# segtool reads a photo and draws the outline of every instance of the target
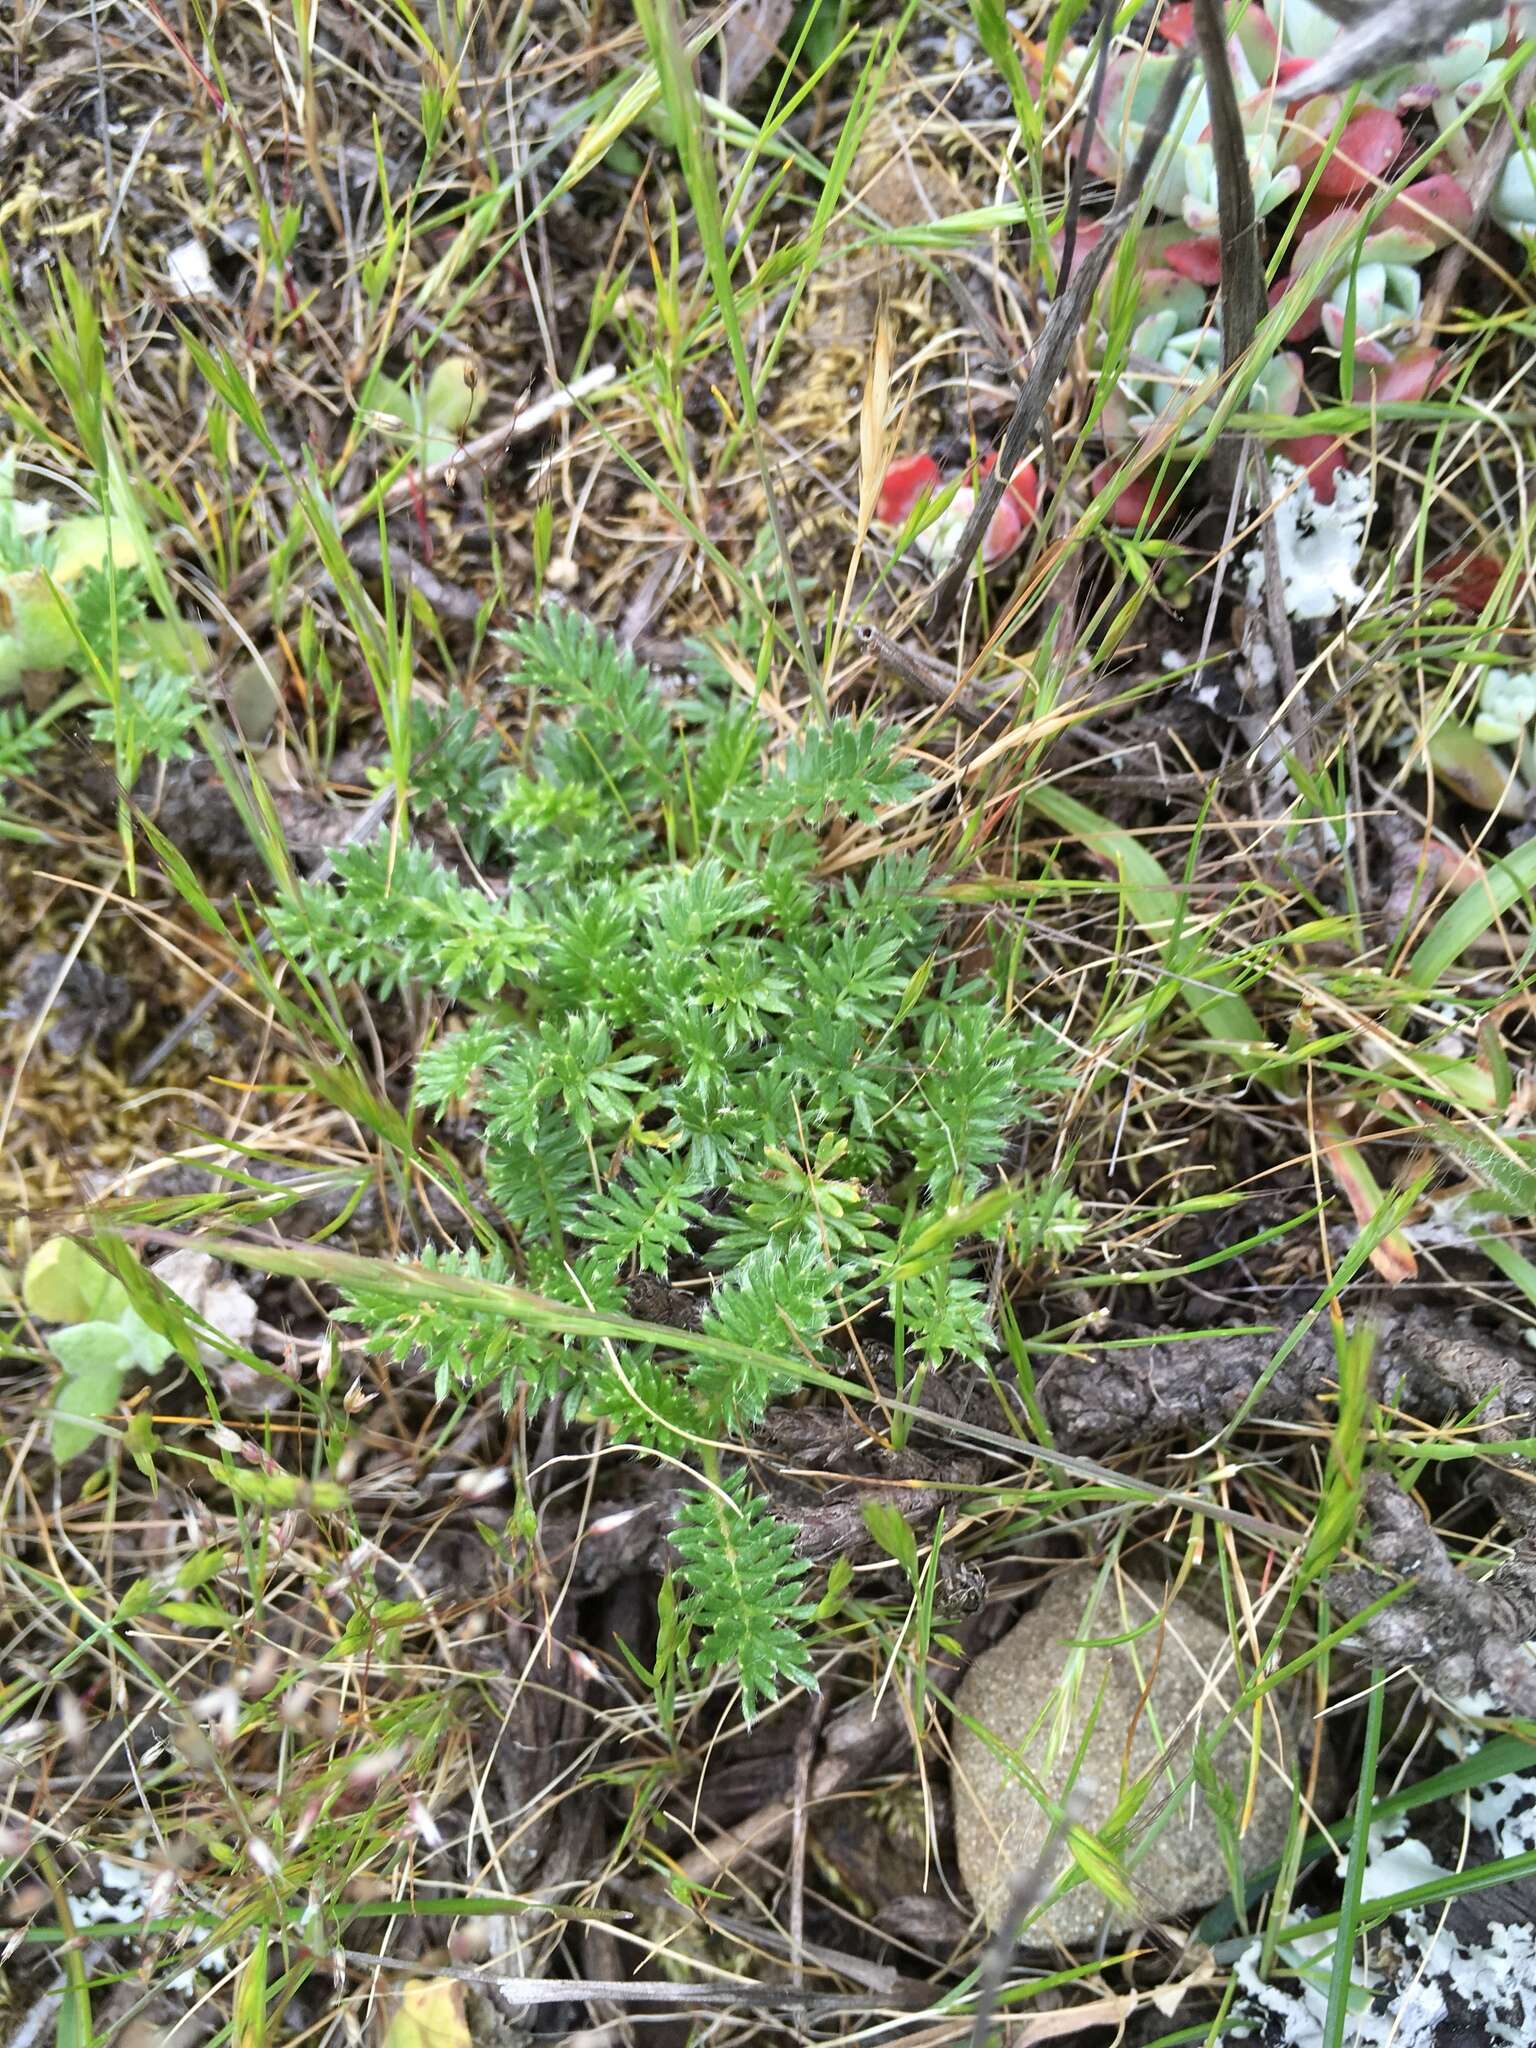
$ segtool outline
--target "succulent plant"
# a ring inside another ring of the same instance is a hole
[[[111,526],[98,515],[78,515],[53,524],[47,503],[16,498],[12,467],[0,465],[0,695],[9,694],[27,673],[52,674],[71,666],[79,659],[79,639],[69,606],[70,593],[90,574],[130,569],[137,561],[137,547],[125,521]]]
[[[1521,5],[1490,8],[1488,18],[1459,25],[1440,49],[1428,48],[1419,57],[1365,82],[1362,91],[1366,100],[1404,114],[1444,101],[1449,108],[1465,108],[1495,75],[1500,55],[1529,33],[1536,8]],[[1340,23],[1314,0],[1269,0],[1284,57],[1293,67],[1288,76],[1302,75],[1302,66],[1328,53],[1340,35]]]
[[[1438,122],[1445,128],[1499,80],[1507,56],[1536,29],[1536,6],[1522,4],[1499,9],[1484,20],[1465,24],[1452,36],[1443,51],[1424,56],[1414,68],[1415,77],[1404,71],[1393,76],[1404,92],[1401,104],[1432,105]]]
[[[1218,225],[1217,176],[1213,148],[1207,139],[1183,143],[1178,151],[1184,187],[1180,211],[1185,222],[1198,235],[1210,234]],[[1246,133],[1248,163],[1257,217],[1263,218],[1299,190],[1303,173],[1296,164],[1279,162],[1279,142],[1276,134],[1267,129]]]
[[[1132,334],[1128,360],[1104,409],[1105,438],[1112,446],[1150,437],[1160,426],[1178,419],[1178,441],[1195,439],[1209,419],[1221,358],[1220,332],[1211,322],[1200,323],[1200,308],[1192,316],[1171,305],[1142,319]],[[1207,383],[1213,387],[1210,399],[1186,411],[1191,394]]]
[[[1488,550],[1462,547],[1449,550],[1433,566],[1433,575],[1441,593],[1466,614],[1479,617],[1493,603],[1506,568],[1504,556]]]
[[[1435,89],[1429,96],[1416,86],[1410,96],[1412,105],[1429,104],[1441,133],[1445,159],[1458,171],[1468,170],[1486,134],[1486,123],[1467,116],[1485,98],[1489,118],[1501,112],[1502,99],[1497,89],[1513,50],[1536,32],[1536,3],[1505,7],[1488,20],[1466,25],[1440,56],[1425,61],[1420,67]],[[1532,183],[1529,134],[1521,134],[1492,197],[1489,210],[1499,225],[1518,239],[1529,241],[1536,232],[1536,195]]]
[[[1260,218],[1308,184],[1316,199],[1355,202],[1378,188],[1408,140],[1401,117],[1433,106],[1453,166],[1466,168],[1478,140],[1465,132],[1465,112],[1498,78],[1508,56],[1536,27],[1536,0],[1490,9],[1489,18],[1460,27],[1444,47],[1366,83],[1353,103],[1329,91],[1287,107],[1276,105],[1275,87],[1304,81],[1308,67],[1331,50],[1340,33],[1338,23],[1317,0],[1270,0],[1246,7],[1227,42]],[[1119,178],[1144,138],[1148,117],[1177,58],[1133,45],[1111,56],[1100,118],[1085,143],[1089,170],[1108,178]],[[1215,225],[1215,179],[1209,139],[1209,102],[1199,78],[1190,82],[1147,196],[1155,211],[1182,218],[1198,236]],[[1165,5],[1156,25],[1165,43],[1182,48],[1195,35],[1192,5]],[[1515,172],[1507,211],[1515,233],[1526,233],[1525,184]]]
[[[1134,49],[1118,53],[1109,61],[1101,117],[1086,140],[1087,166],[1097,177],[1118,178],[1134,157],[1145,136],[1146,125],[1177,58]],[[1192,79],[1171,125],[1172,147],[1163,151],[1148,188],[1149,204],[1166,216],[1181,216],[1197,234],[1215,226],[1216,175],[1210,138],[1211,118],[1205,85]],[[1243,117],[1257,213],[1265,215],[1299,190],[1300,171],[1280,158],[1281,116],[1255,76],[1241,43],[1234,37],[1229,44],[1235,84]]]
[[[1308,66],[1331,49],[1340,32],[1336,20],[1315,0],[1270,0],[1269,8],[1249,5],[1229,38],[1228,47],[1253,178],[1256,209],[1261,218],[1307,183],[1316,199],[1359,200],[1378,187],[1407,144],[1402,117],[1432,105],[1443,129],[1459,123],[1466,107],[1495,80],[1508,52],[1536,26],[1536,3],[1507,8],[1458,31],[1444,48],[1367,83],[1353,105],[1336,93],[1322,93],[1284,109],[1275,103],[1274,87],[1304,79]],[[1144,138],[1147,120],[1176,58],[1132,46],[1110,60],[1101,116],[1085,145],[1089,170],[1106,177],[1119,177]],[[1209,137],[1209,102],[1198,78],[1190,84],[1148,195],[1153,208],[1167,216],[1181,216],[1197,235],[1215,226],[1215,179]],[[1157,25],[1166,43],[1182,48],[1194,35],[1192,5],[1165,6]],[[1453,132],[1448,138],[1452,161],[1465,166],[1475,142]]]
[[[1401,96],[1399,104],[1430,104],[1434,99],[1451,98],[1463,107],[1483,89],[1493,69],[1494,53],[1508,37],[1507,16],[1529,10],[1508,8],[1503,16],[1466,24],[1454,33],[1442,51],[1426,53],[1417,68],[1420,75],[1415,81],[1409,73],[1399,73]],[[1504,35],[1500,34],[1501,21],[1506,24]]]
[[[1536,747],[1531,730],[1536,718],[1536,670],[1522,673],[1495,667],[1485,672],[1480,688],[1477,713],[1471,729],[1475,738],[1487,744],[1516,746],[1520,749],[1521,767],[1528,781],[1536,781]]]
[[[1278,10],[1278,34],[1281,47],[1288,55],[1307,60],[1323,55],[1338,38],[1339,23],[1313,0],[1284,0]]]
[[[1468,801],[1496,815],[1518,817],[1525,812],[1529,789],[1536,780],[1536,672],[1516,672],[1492,667],[1482,677],[1476,709],[1470,723],[1446,716],[1427,740],[1427,753],[1437,773]],[[1494,751],[1499,748],[1510,748],[1509,754]]]
[[[1376,190],[1404,149],[1407,132],[1394,112],[1368,103],[1347,114],[1341,97],[1326,93],[1302,102],[1292,110],[1282,148],[1282,158],[1310,182],[1311,196],[1318,201],[1345,202],[1359,200]]]
[[[1321,307],[1321,326],[1330,346],[1341,350],[1352,333],[1355,359],[1380,365],[1394,360],[1393,342],[1415,325],[1422,297],[1419,275],[1410,263],[1375,261],[1357,265],[1350,274],[1337,282]]]
[[[1319,335],[1356,368],[1351,393],[1379,404],[1420,400],[1444,372],[1440,351],[1416,340],[1423,290],[1420,265],[1474,227],[1472,202],[1457,170],[1463,157],[1449,149],[1438,168],[1387,200],[1383,188],[1411,149],[1408,124],[1427,107],[1464,109],[1536,17],[1536,0],[1500,11],[1454,36],[1445,48],[1369,83],[1351,98],[1329,90],[1306,95],[1307,70],[1332,52],[1341,31],[1325,0],[1253,0],[1233,26],[1227,45],[1259,218],[1304,192],[1288,274],[1272,287],[1271,305],[1306,298],[1285,339],[1296,343]],[[1197,77],[1188,89],[1146,195],[1166,223],[1143,231],[1138,243],[1140,306],[1127,357],[1102,408],[1102,437],[1111,459],[1092,478],[1096,494],[1118,480],[1117,459],[1143,441],[1186,451],[1208,428],[1218,398],[1221,341],[1208,294],[1223,281],[1207,95]],[[1106,177],[1123,177],[1177,58],[1133,45],[1116,49],[1109,62],[1099,118],[1083,143],[1088,169]],[[1359,501],[1337,435],[1288,437],[1282,453],[1299,464],[1307,494],[1298,535],[1305,542],[1318,509],[1326,536],[1340,478],[1348,512]],[[1536,240],[1536,147],[1513,158],[1494,203],[1495,215],[1513,232]],[[1254,379],[1248,409],[1294,416],[1302,390],[1300,360],[1281,352]],[[1136,525],[1157,512],[1152,481],[1144,476],[1117,492],[1111,522]],[[1182,49],[1195,35],[1194,7],[1164,5],[1155,24],[1165,43]]]
[[[419,442],[422,461],[429,467],[452,457],[461,439],[483,407],[487,395],[485,377],[470,358],[450,354],[441,359],[425,379],[414,378],[408,386],[381,375],[375,378],[367,392],[367,409],[376,428],[387,433],[402,431]]]
[[[1490,213],[1499,226],[1515,238],[1529,243],[1536,239],[1536,138],[1526,132],[1508,158],[1490,200]]]
[[[1132,333],[1128,357],[1105,404],[1102,419],[1103,438],[1111,448],[1125,448],[1172,427],[1178,444],[1197,439],[1209,423],[1220,395],[1221,333],[1207,309],[1204,291],[1190,281],[1176,278],[1161,291],[1162,303],[1143,318]],[[1248,398],[1249,410],[1287,415],[1295,412],[1302,388],[1299,358],[1280,352],[1266,364],[1255,379]],[[1207,396],[1192,403],[1204,386]]]
[[[936,497],[951,485],[955,486],[934,517],[916,530],[912,542],[937,572],[949,565],[976,502],[976,487],[995,465],[995,452],[985,456],[964,481],[947,480],[933,456],[921,452],[892,464],[883,476],[875,514],[881,525],[903,528],[927,499]],[[1035,515],[1038,499],[1038,477],[1033,465],[1025,462],[1015,471],[987,528],[980,552],[984,569],[1000,566],[1018,550]]]
[[[1422,290],[1416,267],[1472,225],[1472,204],[1459,180],[1441,173],[1410,186],[1387,206],[1374,230],[1366,233],[1366,216],[1361,209],[1345,207],[1334,210],[1302,236],[1295,250],[1291,274],[1275,296],[1301,278],[1319,279],[1318,292],[1289,329],[1287,340],[1304,340],[1321,329],[1332,348],[1343,348],[1353,296],[1355,358],[1368,367],[1397,363],[1418,318]]]
[[[942,474],[936,461],[928,453],[919,453],[892,463],[882,479],[877,501],[876,518],[882,524],[898,527],[904,524],[924,498],[937,493],[941,488]]]

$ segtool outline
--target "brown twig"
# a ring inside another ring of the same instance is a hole
[[[940,713],[952,713],[960,723],[974,730],[987,723],[988,712],[976,700],[973,693],[953,676],[942,662],[907,648],[877,628],[862,623],[851,630],[854,643],[868,652],[884,667],[936,704]]]
[[[1222,0],[1195,0],[1194,16],[1211,120],[1211,144],[1216,173],[1220,247],[1221,364],[1224,380],[1236,386],[1252,353],[1259,323],[1266,310],[1266,294],[1246,142],[1226,47],[1225,15]],[[1240,450],[1233,449],[1224,436],[1211,458],[1216,498],[1226,504],[1241,485]]]
[[[474,624],[492,600],[460,585],[450,583],[437,575],[399,543],[381,544],[376,531],[364,530],[348,536],[345,543],[347,554],[356,566],[371,572],[387,571],[396,583],[405,583],[415,590],[437,616],[464,624]],[[333,580],[323,572],[314,587],[322,587]]]
[[[1313,61],[1300,76],[1277,89],[1281,101],[1307,98],[1382,71],[1424,50],[1441,48],[1454,31],[1498,12],[1489,0],[1385,0],[1318,0],[1323,9],[1346,29],[1332,49]]]
[[[1083,145],[1077,152],[1073,165],[1062,237],[1062,252],[1056,286],[1058,292],[1063,291],[1070,280],[1074,265],[1077,236],[1091,140],[1098,129],[1106,83],[1116,10],[1107,4],[1103,9],[1099,26],[1095,69],[1085,116]]]
[[[909,1726],[894,1687],[876,1707],[863,1697],[830,1718],[822,1743],[822,1757],[810,1774],[805,1809],[831,1799],[881,1766]],[[794,1830],[797,1803],[792,1799],[777,1799],[680,1859],[677,1869],[690,1881],[701,1884],[716,1883],[749,1856],[763,1853]],[[953,1684],[953,1668],[941,1668],[934,1675],[936,1683]]]

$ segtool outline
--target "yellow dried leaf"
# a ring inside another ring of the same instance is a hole
[[[471,2036],[465,2016],[463,1983],[454,1978],[408,1979],[402,1988],[384,2040],[384,2048],[471,2048]]]

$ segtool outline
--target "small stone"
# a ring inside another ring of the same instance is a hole
[[[164,1256],[151,1267],[152,1272],[197,1315],[235,1347],[250,1348],[258,1320],[256,1299],[233,1278],[218,1278],[218,1262],[210,1255],[187,1247]],[[287,1386],[282,1376],[262,1373],[212,1343],[199,1339],[197,1345],[200,1360],[219,1378],[227,1401],[242,1412],[258,1413],[271,1407],[286,1396]]]
[[[239,668],[230,679],[225,692],[226,705],[243,738],[254,746],[262,746],[271,734],[281,706],[280,692],[262,665],[254,662]]]
[[[201,242],[193,236],[169,251],[167,258],[167,275],[176,294],[183,298],[217,299],[221,294],[213,275],[207,250]]]
[[[1236,1696],[1226,1631],[1181,1598],[1159,1624],[1163,1596],[1134,1580],[1122,1579],[1123,1606],[1111,1581],[1090,1606],[1100,1574],[1084,1569],[1066,1572],[1012,1631],[973,1664],[958,1692],[954,1737],[955,1832],[960,1873],[990,1928],[1002,1923],[1014,1882],[1032,1871],[1051,1837],[1052,1819],[997,1750],[964,1724],[967,1717],[1013,1755],[1058,1807],[1070,1796],[1073,1819],[1093,1834],[1104,1831],[1125,1787],[1148,1770],[1171,1743],[1174,1752],[1141,1812],[1148,1818],[1189,1767],[1194,1737],[1214,1726]],[[1088,1946],[1104,1925],[1111,1937],[1154,1921],[1187,1919],[1225,1895],[1229,1886],[1218,1824],[1198,1783],[1190,1784],[1144,1851],[1135,1855],[1139,1820],[1123,1853],[1139,1907],[1119,1908],[1086,1879],[1032,1922],[1025,1939],[1030,1945]],[[1291,1715],[1271,1694],[1264,1716],[1263,1748],[1253,1814],[1241,1844],[1243,1868],[1250,1874],[1277,1860],[1288,1830],[1298,1745]],[[1214,1775],[1240,1813],[1247,1781],[1252,1716],[1245,1714],[1225,1733],[1211,1757]],[[1045,1892],[1067,1868],[1066,1846],[1057,1839]],[[1075,1649],[1076,1641],[1100,1642],[1142,1629],[1135,1642]]]

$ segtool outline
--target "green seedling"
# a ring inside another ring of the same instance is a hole
[[[471,358],[453,354],[440,360],[425,380],[418,375],[404,383],[385,376],[377,376],[367,394],[365,409],[377,430],[392,437],[402,437],[415,444],[420,462],[427,468],[450,459],[483,408],[487,394],[485,378]]]
[[[133,1371],[154,1375],[176,1347],[149,1326],[132,1306],[125,1283],[101,1265],[73,1239],[58,1236],[45,1242],[29,1259],[22,1280],[22,1300],[28,1312],[41,1323],[55,1325],[46,1341],[64,1371],[53,1400],[49,1440],[60,1464],[92,1448]]]

